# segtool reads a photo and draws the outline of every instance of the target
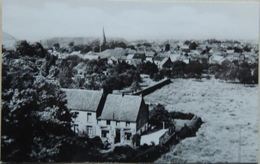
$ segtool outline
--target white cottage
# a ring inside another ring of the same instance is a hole
[[[148,126],[148,120],[149,114],[148,107],[141,96],[125,95],[119,95],[109,94],[106,99],[102,113],[100,117],[98,117],[98,124],[101,130],[101,138],[103,141],[107,141],[111,143],[119,143],[133,145],[133,138],[135,134],[140,134],[147,130]]]
[[[78,135],[86,135],[91,138],[96,136],[100,136],[100,132],[99,128],[97,124],[97,117],[101,114],[104,101],[103,91],[88,90],[78,89],[61,89],[66,92],[67,102],[67,106],[70,110],[78,113],[77,117],[75,118],[74,123],[75,123],[73,129]]]

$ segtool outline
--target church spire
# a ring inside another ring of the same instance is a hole
[[[102,46],[105,46],[106,44],[106,39],[104,27],[103,28],[103,37]]]

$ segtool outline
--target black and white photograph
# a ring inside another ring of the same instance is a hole
[[[1,162],[28,162],[105,163],[109,162],[124,163],[138,163],[142,162],[157,163],[258,163],[259,125],[258,69],[260,9],[260,2],[251,0],[206,0],[202,1],[158,0],[2,0],[2,38],[1,142]]]

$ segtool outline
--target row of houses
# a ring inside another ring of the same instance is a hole
[[[85,136],[92,138],[97,136],[100,137],[103,142],[107,142],[113,144],[117,143],[126,144],[133,146],[139,143],[134,143],[134,138],[136,134],[140,135],[148,129],[148,125],[149,113],[148,106],[146,105],[142,96],[126,95],[122,95],[110,94],[106,95],[101,91],[90,90],[74,89],[62,89],[66,93],[67,101],[67,107],[72,111],[78,113],[74,121],[73,129],[78,135]]]

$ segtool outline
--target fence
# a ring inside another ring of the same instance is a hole
[[[164,79],[160,81],[155,84],[144,89],[140,91],[132,93],[134,94],[132,95],[140,95],[145,96],[164,86],[172,82],[171,81],[170,79]]]

